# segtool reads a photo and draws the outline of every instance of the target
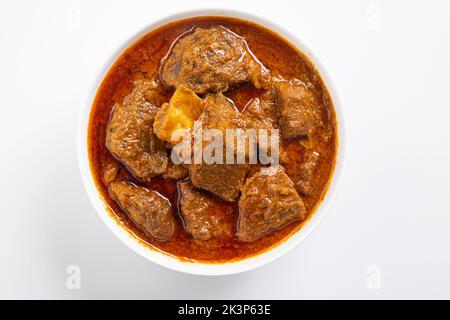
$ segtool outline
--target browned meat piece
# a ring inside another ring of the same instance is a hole
[[[168,158],[165,143],[158,139],[153,132],[153,121],[158,108],[148,102],[145,96],[149,94],[148,91],[153,89],[153,83],[145,80],[140,80],[135,82],[135,86],[131,94],[124,98],[123,103],[115,105],[114,109],[107,127],[106,146],[111,153],[119,160],[138,178],[147,181],[152,177],[162,174],[166,171],[168,163]]]
[[[311,190],[312,185],[312,181],[314,173],[318,164],[319,159],[320,155],[316,152],[307,151],[304,156],[304,160],[300,172],[300,179],[297,184],[297,188],[301,193],[305,195],[309,195]]]
[[[213,95],[208,95],[203,101],[203,112],[197,121],[202,121],[204,128],[212,128],[221,130],[225,135],[225,129],[234,129],[238,128],[247,129],[269,129],[277,127],[277,110],[272,101],[268,100],[255,98],[249,101],[245,107],[242,113],[237,110],[233,102],[221,93]]]
[[[203,112],[197,120],[202,122],[204,128],[212,128],[222,131],[223,138],[225,138],[226,129],[241,129],[246,130],[251,129],[255,129],[256,136],[258,133],[258,129],[269,129],[276,125],[276,111],[273,105],[268,101],[257,99],[250,100],[242,114],[236,108],[231,100],[227,98],[221,93],[213,95],[208,96],[203,100],[204,108]],[[235,137],[234,142],[235,153],[237,150],[237,140]],[[249,150],[247,147],[245,150],[247,159],[249,154]]]
[[[208,164],[204,162],[201,164],[192,164],[188,166],[193,185],[197,187],[208,191],[218,196],[227,201],[234,201],[239,195],[240,189],[244,182],[248,169],[248,165],[244,164]],[[225,138],[225,129],[233,129],[239,127],[243,127],[241,115],[234,106],[233,103],[220,93],[213,96],[209,96],[204,99],[204,111],[198,120],[202,122],[203,128],[214,128],[222,131]],[[227,152],[224,150],[223,155]]]
[[[110,184],[108,190],[110,195],[127,214],[133,222],[149,236],[163,242],[169,240],[172,236],[174,232],[176,223],[169,200],[165,198],[155,191],[136,186],[130,183],[121,181],[115,181]]]
[[[321,107],[314,94],[304,83],[296,79],[289,81],[275,81],[274,84],[276,91],[276,103],[279,115],[281,131],[283,138],[288,139],[302,139],[306,138],[311,134],[313,130],[322,125],[321,114]]]
[[[206,29],[198,27],[180,36],[172,46],[166,58],[162,62],[160,72],[163,83],[173,87],[177,87],[182,84],[200,94],[211,92],[224,92],[231,88],[250,81],[257,88],[268,87],[270,76],[268,71],[255,57],[248,47],[244,39],[222,26],[214,26]]]
[[[115,181],[118,175],[119,171],[119,163],[111,156],[109,156],[103,165],[103,182],[107,187],[111,182]]]
[[[204,164],[189,165],[189,170],[192,183],[197,187],[208,191],[218,196],[226,201],[234,201],[239,195],[241,186],[243,185],[249,168],[246,164]]]
[[[158,79],[150,79],[144,74],[136,74],[134,82],[134,86],[141,86],[143,95],[146,100],[147,101],[156,106],[161,106],[165,101],[166,103],[165,96],[166,91]]]
[[[256,98],[249,101],[249,102],[245,107],[242,113],[244,120],[246,129],[268,129],[277,128],[277,111],[275,105],[270,101]]]
[[[190,233],[195,239],[202,240],[208,240],[213,237],[231,237],[233,233],[233,211],[231,207],[227,207],[228,210],[224,210],[217,200],[195,188],[189,181],[183,181],[178,184],[180,195],[179,202],[181,214],[183,218],[186,231]]]
[[[239,201],[239,218],[237,235],[240,240],[250,242],[255,240],[271,231],[281,228],[294,221],[299,220],[303,220],[306,216],[306,210],[302,200],[296,191],[292,182],[282,169],[275,169],[275,172],[260,172],[249,178],[247,180],[242,191],[242,195]]]
[[[174,164],[171,160],[170,158],[169,161],[168,166],[166,172],[161,176],[166,179],[176,180],[180,180],[184,178],[188,175],[188,171],[186,167],[181,164],[179,165]]]
[[[197,120],[202,122],[203,128],[211,128],[221,130],[225,135],[225,129],[244,128],[244,124],[241,113],[237,110],[233,102],[227,98],[221,93],[213,95],[209,95],[202,101],[203,105],[203,112]]]
[[[260,151],[264,150],[267,155],[276,156],[271,154],[270,142],[270,138],[273,133],[269,130],[278,128],[278,120],[277,111],[273,101],[266,99],[260,99],[256,98],[249,101],[245,107],[242,113],[245,129],[254,129],[258,138],[258,147]],[[259,137],[259,129],[263,129],[267,130],[267,140],[265,140],[265,144]]]

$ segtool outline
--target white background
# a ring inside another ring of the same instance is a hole
[[[99,73],[116,50],[133,35],[157,19],[181,10],[214,7],[214,1],[2,1],[0,5],[0,121],[1,152],[0,207],[0,298],[182,298],[255,298],[450,298],[450,142],[450,3],[446,1],[219,1],[215,7],[243,10],[267,18],[293,32],[310,47],[328,70],[342,100],[347,134],[347,152],[344,170],[336,199],[327,217],[306,241],[287,255],[267,266],[239,275],[213,278],[187,275],[164,269],[145,260],[128,249],[102,223],[90,203],[81,183],[76,154],[76,131],[80,111],[87,103]],[[81,290],[69,290],[66,285],[68,265],[80,265],[82,275]],[[373,269],[380,272],[380,288],[376,290],[368,285]]]

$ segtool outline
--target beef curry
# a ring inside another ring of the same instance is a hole
[[[337,149],[337,126],[332,100],[319,74],[308,58],[291,44],[270,30],[251,22],[225,17],[196,17],[171,23],[145,35],[122,54],[110,69],[99,88],[90,115],[88,138],[90,164],[96,185],[115,219],[145,245],[184,260],[218,263],[238,260],[256,255],[278,244],[297,231],[314,212],[326,193],[334,168]],[[229,128],[279,129],[279,166],[263,174],[264,166],[256,164],[177,164],[172,161],[171,151],[174,146],[171,135],[176,128],[191,129],[194,122],[199,120],[206,127],[224,131]]]

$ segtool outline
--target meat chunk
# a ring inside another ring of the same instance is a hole
[[[175,164],[169,158],[169,161],[168,166],[166,171],[162,176],[163,178],[173,180],[180,180],[184,178],[188,175],[188,169],[180,163],[179,165]]]
[[[244,109],[242,113],[246,129],[268,129],[277,128],[278,117],[276,107],[272,101],[256,98],[254,98],[248,102]]]
[[[192,164],[188,166],[191,178],[192,184],[197,187],[208,191],[220,197],[226,201],[233,201],[238,197],[248,171],[248,164],[236,164],[236,162],[229,164],[225,164],[225,159],[222,159],[224,163],[217,163],[209,164],[204,161],[200,164]],[[209,96],[204,99],[204,109],[202,114],[198,120],[202,122],[203,129],[219,129],[225,138],[225,129],[232,129],[243,126],[242,120],[239,111],[234,107],[233,103],[220,93],[213,96]],[[223,154],[225,158],[226,150],[223,149]]]
[[[226,201],[235,201],[239,195],[241,187],[244,183],[249,167],[247,164],[197,164],[189,165],[189,170],[192,184],[197,187],[208,191],[218,196]]]
[[[181,36],[175,41],[166,57],[162,62],[160,72],[162,82],[173,87],[178,87],[183,84],[197,93],[202,94],[209,92],[224,92],[243,83],[251,82],[257,88],[268,87],[270,76],[268,71],[255,57],[248,47],[244,39],[222,26],[213,26],[208,28],[197,27]]]
[[[221,93],[213,95],[208,95],[203,101],[203,112],[197,121],[201,121],[204,128],[211,128],[221,130],[225,135],[225,129],[234,129],[239,127],[244,129],[244,124],[241,113],[237,110],[233,102]]]
[[[306,216],[306,210],[302,200],[296,191],[292,182],[282,169],[276,169],[272,172],[267,172],[273,168],[258,172],[247,180],[243,188],[242,195],[239,201],[239,219],[237,233],[238,238],[243,241],[250,242],[255,240],[271,231],[281,228],[294,221],[299,220],[303,220]]]
[[[142,73],[138,73],[135,77],[134,83],[135,87],[140,86],[144,87],[143,93],[145,100],[156,106],[161,106],[166,100],[165,96],[166,96],[167,91],[158,79],[149,79],[147,74]]]
[[[153,89],[153,85],[150,81],[140,80],[135,82],[133,92],[124,98],[123,103],[115,105],[109,122],[107,127],[106,140],[106,146],[111,153],[127,167],[134,176],[144,181],[148,181],[151,177],[159,175],[166,171],[168,163],[168,156],[165,147],[165,142],[159,140],[153,132],[153,124],[157,108],[147,100],[148,91]]]
[[[208,240],[213,237],[219,238],[224,237],[231,237],[233,233],[233,211],[231,207],[228,207],[224,210],[219,201],[195,188],[189,181],[183,181],[178,184],[180,195],[179,202],[181,214],[183,218],[186,231],[192,235],[194,239],[203,240]]]
[[[221,93],[207,96],[203,101],[204,106],[202,115],[197,120],[202,121],[204,128],[212,128],[221,130],[225,135],[225,129],[235,129],[239,128],[244,129],[269,129],[277,127],[277,110],[272,101],[263,99],[256,98],[249,101],[245,107],[242,113],[237,110],[233,102]]]
[[[320,104],[312,91],[304,83],[296,79],[289,81],[275,81],[274,84],[276,92],[276,103],[280,120],[281,132],[284,139],[301,139],[308,138],[315,128],[322,125]]]
[[[300,172],[300,179],[297,184],[297,188],[301,193],[305,195],[309,195],[312,187],[312,181],[314,173],[318,164],[320,154],[314,151],[307,151],[304,156],[304,160]]]
[[[128,215],[135,224],[148,235],[162,242],[169,240],[172,236],[175,230],[176,222],[172,212],[170,201],[158,193],[152,190],[136,186],[132,183],[121,181],[115,181],[110,184],[108,190],[110,195],[117,203]]]
[[[272,134],[279,134],[271,131],[278,128],[278,120],[277,111],[273,101],[266,99],[260,99],[256,98],[249,101],[245,107],[242,113],[244,125],[247,130],[254,129],[256,133],[258,150],[259,149],[261,154],[262,149],[266,155],[270,154],[273,162],[277,162],[274,157],[278,157],[275,149],[273,154],[270,146]],[[261,129],[267,130],[267,136],[265,140],[261,139],[260,130]]]
[[[108,157],[103,165],[103,175],[102,179],[103,183],[107,186],[112,182],[115,181],[119,173],[119,163],[112,156],[108,156]]]
[[[263,115],[259,104],[259,100],[251,104],[242,114],[237,110],[233,102],[221,93],[218,94],[207,96],[203,101],[204,106],[202,115],[197,119],[202,123],[204,129],[216,129],[221,131],[224,143],[225,144],[226,129],[243,129],[241,130],[265,128],[268,124],[264,122],[263,118],[266,114]],[[233,146],[228,145],[225,147],[233,148],[233,152],[237,155],[237,147],[238,139],[235,137]],[[245,153],[245,157],[248,158],[249,153],[249,149],[245,148],[241,153]],[[236,135],[237,137],[237,131],[235,131]]]

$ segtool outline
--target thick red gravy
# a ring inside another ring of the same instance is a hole
[[[181,218],[177,217],[178,224],[172,240],[162,243],[148,237],[134,225],[108,194],[107,187],[102,181],[104,166],[113,158],[105,146],[106,127],[114,104],[120,102],[131,90],[133,79],[142,76],[157,79],[161,59],[167,52],[171,44],[178,35],[194,26],[221,25],[245,38],[250,48],[259,60],[275,75],[281,75],[284,79],[296,78],[313,84],[314,92],[322,103],[323,120],[330,139],[320,142],[316,149],[322,155],[313,180],[312,195],[302,197],[310,217],[326,193],[334,168],[337,149],[336,118],[331,98],[320,76],[308,58],[288,42],[273,32],[259,25],[239,19],[222,17],[197,17],[171,23],[148,33],[130,47],[118,58],[105,77],[99,88],[91,111],[88,132],[88,144],[91,169],[96,185],[108,206],[114,218],[146,245],[182,259],[213,263],[220,263],[247,258],[258,254],[280,243],[301,228],[302,222],[296,222],[250,243],[240,241],[235,237],[224,240],[211,239],[207,241],[195,240],[183,228]],[[173,207],[177,209],[177,188],[174,182],[157,178],[146,184],[138,181],[122,167],[119,174],[123,178],[142,186],[146,186],[160,192],[172,202]],[[283,164],[289,176],[294,181],[302,162],[305,149],[298,141],[282,141],[288,160]],[[263,91],[247,86],[225,94],[235,102],[240,111],[251,98],[262,96]],[[237,221],[238,213],[237,203],[229,203],[221,202],[224,211],[230,206],[234,212],[233,220]],[[170,88],[161,91],[160,103],[168,101],[173,92]]]

